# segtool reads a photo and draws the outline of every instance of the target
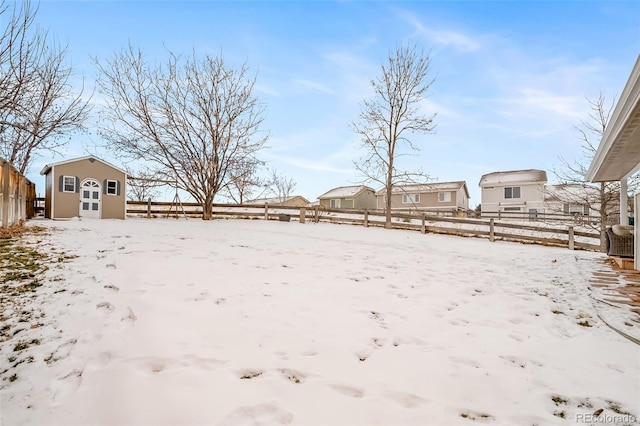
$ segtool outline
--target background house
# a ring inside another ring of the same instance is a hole
[[[45,217],[54,219],[78,217],[102,219],[125,219],[126,211],[126,172],[91,155],[47,165],[43,168],[40,174],[45,176]]]
[[[480,180],[479,185],[481,189],[481,212],[503,212],[520,213],[544,212],[544,187],[547,180],[546,172],[542,170],[529,169],[523,170],[496,172],[483,175]]]
[[[600,192],[597,187],[577,184],[558,184],[554,185],[546,185],[544,188],[545,192],[544,197],[544,205],[546,213],[568,214],[579,215],[598,216],[600,205]]]
[[[469,192],[465,181],[456,181],[454,182],[449,182],[409,185],[404,185],[394,186],[392,190],[391,201],[391,210],[429,210],[452,211],[467,211],[469,207]],[[386,195],[386,187],[376,192],[377,202],[377,208],[381,210],[385,208]]]
[[[243,204],[252,205],[263,205],[267,204],[270,206],[277,206],[300,207],[306,207],[310,205],[310,203],[307,199],[302,196],[289,196],[285,197],[279,197],[261,198],[247,201]]]
[[[318,197],[319,203],[322,206],[327,208],[346,209],[376,209],[376,197],[375,192],[372,188],[362,185],[358,186],[346,186],[335,188],[325,193]]]

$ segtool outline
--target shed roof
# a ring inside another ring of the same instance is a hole
[[[111,164],[95,156],[89,155],[90,156],[85,156],[77,158],[62,161],[45,165],[43,169],[41,170],[40,174],[45,175],[54,167],[60,165],[67,164],[80,161],[93,159],[102,163],[123,173],[124,173],[126,176],[127,172],[118,167]]]
[[[298,198],[303,200],[306,204],[310,204],[308,200],[302,196],[294,195],[295,196],[283,197],[270,197],[254,199],[244,202],[244,204],[248,204],[261,205],[266,203],[271,204],[280,204],[285,203]]]
[[[495,185],[517,183],[547,183],[547,176],[545,171],[536,169],[527,169],[525,170],[505,171],[489,173],[482,176],[479,183],[479,187]]]
[[[358,195],[362,192],[367,190],[375,193],[373,189],[367,186],[361,185],[356,186],[344,186],[335,188],[325,193],[318,197],[318,199],[337,198],[354,197]]]

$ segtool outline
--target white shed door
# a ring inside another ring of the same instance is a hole
[[[80,190],[80,217],[86,218],[99,219],[101,210],[101,186],[95,179],[88,179],[82,182]]]

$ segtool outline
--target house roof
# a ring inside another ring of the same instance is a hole
[[[526,170],[505,171],[499,172],[495,172],[483,175],[480,180],[479,185],[481,187],[494,185],[518,183],[547,183],[547,176],[545,171],[536,169],[528,169]]]
[[[452,182],[436,182],[423,184],[401,185],[394,186],[392,189],[392,194],[403,193],[427,193],[445,191],[456,191],[463,187],[467,198],[469,198],[469,192],[465,181],[454,181]],[[386,188],[381,188],[375,195],[386,195]]]
[[[302,196],[296,195],[295,196],[283,197],[273,197],[261,198],[245,201],[244,204],[252,204],[261,205],[266,203],[271,204],[281,204],[298,198],[303,200],[307,205],[310,202]]]
[[[638,170],[640,163],[640,55],[639,55],[628,80],[614,109],[586,175],[588,181],[595,182],[618,181]]]
[[[561,201],[566,202],[579,201],[583,201],[598,199],[600,195],[599,189],[596,187],[588,185],[574,184],[558,184],[554,185],[546,185],[544,193],[545,201]]]
[[[372,188],[362,185],[358,186],[344,186],[335,188],[325,193],[318,197],[318,199],[335,198],[355,197],[364,191],[371,191],[372,193],[376,193]]]
[[[54,167],[60,165],[67,164],[84,160],[89,159],[93,159],[100,162],[121,172],[123,172],[126,176],[127,172],[118,167],[111,164],[95,156],[89,155],[90,156],[85,156],[54,163],[49,164],[45,165],[43,169],[40,171],[40,175],[45,175]]]

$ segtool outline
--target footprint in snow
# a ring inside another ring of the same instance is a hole
[[[263,375],[263,371],[262,370],[254,369],[242,369],[244,370],[239,370],[237,373],[238,377],[243,380],[248,380],[252,379],[257,378]]]
[[[304,379],[306,379],[307,375],[307,374],[295,370],[289,369],[280,369],[279,371],[282,375],[282,376],[288,380],[292,383],[297,384],[303,383]]]
[[[67,374],[50,383],[50,385],[53,389],[53,401],[56,402],[67,397],[68,396],[79,388],[82,382],[82,378],[83,370],[75,369]]]
[[[240,406],[227,415],[219,424],[225,426],[250,425],[287,425],[292,423],[294,417],[293,414],[279,407],[276,402],[272,402],[249,406]]]
[[[414,394],[402,392],[389,391],[384,393],[384,396],[394,402],[406,408],[415,408],[429,401],[424,398]]]
[[[344,385],[336,384],[332,384],[328,386],[334,390],[344,395],[356,398],[362,398],[365,393],[363,389],[358,388]]]
[[[101,302],[96,305],[96,308],[100,310],[104,310],[110,312],[114,311],[115,309],[114,305],[108,302]]]
[[[127,311],[126,315],[121,318],[121,321],[126,322],[134,323],[137,319],[137,317],[134,313],[130,307],[127,307]]]

